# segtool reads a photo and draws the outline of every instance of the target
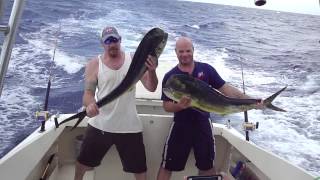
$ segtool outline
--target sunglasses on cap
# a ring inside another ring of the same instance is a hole
[[[109,45],[112,43],[118,43],[120,41],[120,37],[119,39],[114,37],[111,37],[107,38],[104,42],[104,44]]]

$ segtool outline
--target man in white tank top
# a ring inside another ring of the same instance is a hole
[[[131,54],[121,51],[121,37],[114,27],[107,27],[102,31],[101,42],[104,49],[103,54],[94,58],[86,65],[85,74],[85,86],[83,98],[83,104],[86,108],[87,117],[90,117],[89,123],[76,165],[75,176],[75,180],[82,180],[83,176],[86,171],[98,166],[110,147],[115,144],[120,156],[124,171],[133,173],[137,180],[146,180],[146,161],[145,152],[142,135],[142,124],[137,114],[135,102],[135,87],[112,102],[104,106],[99,109],[96,104],[95,93],[97,88],[97,100],[101,99],[116,87],[122,80],[128,71],[131,61]],[[152,92],[156,90],[158,82],[157,76],[155,71],[157,66],[155,57],[148,56],[146,64],[148,69],[141,79],[142,83],[146,89]]]

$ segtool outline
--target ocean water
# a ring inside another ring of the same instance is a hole
[[[48,108],[51,113],[74,113],[81,105],[83,86],[84,67],[89,59],[102,52],[99,40],[99,36],[103,27],[109,25],[116,26],[122,35],[122,45],[124,50],[133,52],[144,34],[153,27],[160,27],[169,33],[167,46],[159,60],[158,74],[162,74],[178,63],[174,51],[175,39],[182,35],[192,37],[195,48],[195,59],[213,65],[224,79],[242,90],[241,64],[243,68],[246,93],[254,97],[266,98],[283,87],[288,86],[287,90],[277,97],[274,104],[287,110],[286,114],[267,110],[255,110],[249,111],[249,121],[261,123],[259,129],[250,134],[250,139],[259,146],[274,153],[317,176],[320,176],[320,72],[320,16],[307,15],[236,7],[183,1],[119,0],[115,1],[97,0],[86,1],[74,0],[65,1],[27,0],[23,14],[5,81],[4,87],[0,101],[0,158],[4,155],[39,126],[34,116],[35,111],[40,110],[43,106],[47,83],[50,72],[53,77]],[[217,123],[225,123],[229,118],[234,127],[243,133],[241,126],[244,116],[240,113],[222,117],[211,115]],[[7,3],[2,21],[6,22],[11,4]],[[56,53],[53,61],[53,53],[57,39]]]

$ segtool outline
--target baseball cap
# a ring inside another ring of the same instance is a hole
[[[102,30],[101,41],[104,42],[110,37],[113,37],[118,39],[122,38],[121,37],[115,27],[105,27],[103,31]]]

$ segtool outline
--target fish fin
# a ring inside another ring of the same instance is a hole
[[[268,108],[276,111],[286,112],[286,110],[285,110],[273,105],[271,103],[265,106]]]
[[[286,86],[280,90],[272,95],[266,99],[264,101],[264,105],[268,108],[273,110],[278,111],[286,112],[286,110],[284,110],[278,107],[273,105],[272,102],[279,94],[287,88],[287,86]]]
[[[81,122],[85,117],[86,115],[86,111],[84,111],[80,113],[80,116],[78,120],[75,124],[71,129],[70,131],[74,130]]]
[[[56,127],[59,127],[59,125],[63,124],[67,122],[77,118],[81,118],[83,115],[85,118],[86,114],[86,111],[81,111],[83,112],[80,112],[62,121],[58,124],[58,126],[56,124]]]

